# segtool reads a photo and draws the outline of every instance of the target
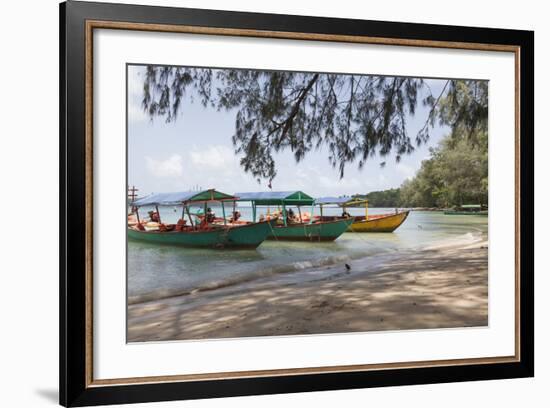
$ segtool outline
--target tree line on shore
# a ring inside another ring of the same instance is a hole
[[[488,201],[488,134],[485,129],[471,134],[458,132],[443,139],[437,147],[430,149],[430,157],[422,162],[421,167],[413,178],[405,180],[400,187],[381,191],[374,191],[364,195],[357,194],[356,196],[368,199],[370,207],[415,207],[448,208],[468,204],[476,204],[487,205]]]

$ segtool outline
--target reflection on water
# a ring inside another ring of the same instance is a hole
[[[163,290],[191,290],[196,287],[214,282],[221,282],[226,279],[247,278],[264,275],[272,271],[298,270],[304,267],[324,265],[342,260],[423,248],[450,239],[472,234],[487,234],[487,217],[466,215],[445,215],[440,212],[411,212],[406,221],[394,233],[346,233],[333,242],[308,243],[304,242],[286,242],[266,241],[255,250],[213,250],[151,244],[128,240],[128,295],[133,296]],[[172,208],[161,208],[161,215],[164,222],[174,222],[182,213]],[[393,212],[393,209],[379,209],[371,208],[369,214]],[[239,208],[245,219],[251,219],[250,208]],[[338,214],[341,210],[334,208],[325,208],[324,215]],[[351,215],[364,215],[364,209],[350,209]],[[213,208],[217,213],[221,214],[221,209]]]

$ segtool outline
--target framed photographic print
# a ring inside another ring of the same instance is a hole
[[[533,322],[533,155],[534,33],[525,31],[186,9],[68,1],[60,6],[61,87],[60,126],[61,239],[60,264],[60,403],[66,406],[109,404],[534,376]]]

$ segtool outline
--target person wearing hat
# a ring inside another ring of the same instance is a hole
[[[207,208],[206,219],[207,223],[213,223],[215,220],[215,214],[212,210],[211,208]]]
[[[148,212],[149,217],[151,222],[160,222],[160,218],[158,213],[152,210]]]

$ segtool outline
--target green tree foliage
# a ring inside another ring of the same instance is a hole
[[[372,191],[365,195],[356,195],[355,197],[368,199],[370,207],[395,207],[399,206],[400,200],[400,189],[398,188],[379,191]]]
[[[488,200],[488,136],[487,131],[479,131],[472,134],[467,133],[461,134],[459,131],[443,140],[437,148],[431,150],[430,158],[422,162],[421,168],[413,179],[405,181],[400,188],[400,205],[410,207],[448,207],[465,204],[487,204]]]
[[[168,122],[176,120],[181,110],[183,99],[198,100],[206,107],[236,111],[235,129],[232,140],[236,153],[243,154],[241,165],[258,179],[273,179],[277,173],[273,153],[290,149],[298,163],[307,153],[323,146],[329,150],[328,160],[343,178],[346,164],[356,163],[360,169],[370,157],[377,156],[384,157],[392,153],[398,162],[401,157],[429,139],[431,129],[437,120],[457,130],[474,132],[487,125],[487,83],[482,81],[468,81],[448,80],[439,95],[433,95],[424,80],[415,78],[248,70],[195,68],[160,66],[147,66],[143,86],[142,106],[151,118],[162,117]],[[407,119],[415,114],[420,103],[429,108],[425,124],[417,134],[410,135],[407,130]]]
[[[440,122],[451,126],[453,138],[467,138],[475,144],[479,143],[478,137],[488,130],[488,81],[482,81],[464,80],[462,81],[451,81],[449,84],[449,92],[440,101],[438,105],[439,111]]]

